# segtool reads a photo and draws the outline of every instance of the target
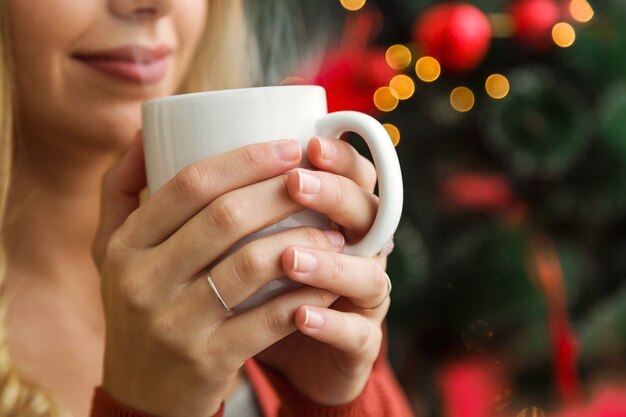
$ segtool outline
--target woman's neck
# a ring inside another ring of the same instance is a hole
[[[98,225],[99,215],[101,178],[116,157],[116,153],[100,154],[74,151],[40,143],[29,147],[24,140],[22,146],[16,153],[6,221],[5,238],[8,261],[5,294],[9,299],[8,322],[11,351],[15,367],[28,378],[51,390],[58,400],[77,415],[87,415],[92,387],[101,381],[101,367],[104,345],[104,317],[100,295],[99,275],[91,256],[91,245]]]
[[[97,228],[99,216],[101,177],[118,155],[112,152],[106,154],[76,150],[61,146],[46,146],[47,142],[40,142],[30,146],[28,141],[24,141],[22,147],[17,150],[13,172],[6,227],[6,238],[9,266],[59,283],[69,279],[75,285],[76,278],[71,272],[96,272],[91,257],[91,245]]]

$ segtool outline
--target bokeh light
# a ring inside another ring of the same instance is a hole
[[[569,24],[565,22],[560,22],[555,25],[552,30],[552,37],[555,43],[559,46],[563,48],[569,47],[574,43],[576,35],[573,27]]]
[[[395,109],[399,102],[396,92],[389,87],[380,87],[374,94],[374,103],[378,109],[385,112],[389,112]]]
[[[584,23],[588,22],[592,19],[594,15],[594,11],[592,7],[587,0],[571,0],[570,5],[570,13],[575,20],[579,22]]]
[[[495,99],[501,99],[507,96],[509,92],[510,88],[509,82],[507,78],[500,74],[491,74],[487,79],[485,83],[485,87],[487,94],[491,97]]]
[[[421,58],[417,61],[415,69],[417,75],[419,79],[425,82],[432,82],[438,79],[441,73],[441,67],[438,61],[434,57],[426,56]]]
[[[390,67],[399,70],[407,68],[410,64],[412,60],[412,55],[408,47],[401,45],[397,44],[392,46],[387,49],[386,54],[386,61]]]
[[[461,112],[466,112],[472,109],[475,102],[475,98],[473,92],[469,88],[461,86],[456,88],[451,92],[450,99],[450,103],[455,110]]]
[[[415,85],[412,79],[406,75],[402,74],[400,75],[394,76],[390,82],[390,87],[395,91],[397,96],[400,100],[404,100],[408,99],[414,95],[415,89]]]
[[[493,400],[493,408],[496,412],[500,413],[511,405],[518,390],[516,384],[509,382],[503,382],[500,386],[498,392],[495,396]]]
[[[518,413],[516,417],[545,417],[545,414],[543,410],[537,407],[532,406],[534,407],[528,407],[522,410]]]
[[[387,123],[383,124],[383,126],[387,131],[389,135],[394,146],[397,146],[400,140],[400,132],[398,128],[394,125],[389,123]]]
[[[360,9],[365,5],[366,1],[367,0],[340,0],[341,5],[346,9],[350,11],[355,11]]]

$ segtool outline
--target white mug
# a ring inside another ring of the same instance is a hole
[[[297,139],[303,148],[302,167],[311,167],[306,156],[307,143],[313,137],[338,138],[343,132],[352,131],[363,137],[371,151],[378,175],[379,205],[375,220],[369,232],[355,245],[346,245],[344,253],[362,256],[375,256],[392,237],[400,221],[403,202],[403,189],[401,172],[398,158],[389,136],[383,126],[371,116],[352,111],[344,111],[328,114],[325,90],[321,86],[292,86],[260,87],[185,94],[149,100],[143,104],[143,131],[148,193],[152,194],[185,167],[206,158],[224,153],[249,144],[280,139]],[[329,219],[319,213],[307,209],[243,239],[230,249],[230,253],[249,241],[295,227],[306,225],[324,230],[331,228]],[[283,276],[263,286],[235,310],[248,309],[298,284]]]

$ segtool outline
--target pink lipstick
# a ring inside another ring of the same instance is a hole
[[[172,51],[170,47],[163,45],[151,48],[137,45],[127,45],[118,48],[98,51],[82,52],[73,54],[73,57],[92,69],[116,78],[136,83],[149,84],[158,82],[164,78],[167,72],[168,66],[168,57]]]

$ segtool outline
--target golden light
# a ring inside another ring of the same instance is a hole
[[[398,106],[399,100],[395,91],[388,87],[380,87],[374,94],[374,102],[377,108],[382,111],[389,112],[393,110]]]
[[[412,79],[406,75],[402,74],[394,76],[390,82],[390,88],[394,90],[397,96],[400,100],[404,100],[408,99],[414,95],[415,89],[415,85]]]
[[[453,108],[457,111],[462,112],[466,112],[472,109],[475,103],[475,98],[473,92],[469,88],[460,86],[454,89],[451,93],[450,98],[450,102]]]
[[[584,23],[588,22],[592,19],[594,15],[594,11],[592,7],[587,0],[571,0],[570,5],[570,13],[575,20],[579,22]]]
[[[407,46],[397,44],[399,45],[394,45],[388,48],[386,52],[386,61],[390,67],[399,70],[407,68],[410,64],[412,59],[412,54]]]
[[[440,75],[441,71],[441,67],[438,61],[434,57],[426,56],[421,58],[417,61],[415,69],[417,75],[419,79],[425,82],[432,82],[438,79]]]
[[[552,37],[555,43],[559,46],[563,48],[569,47],[574,43],[576,36],[574,28],[569,24],[565,22],[560,22],[555,25],[552,30]]]
[[[387,123],[382,125],[387,131],[389,135],[394,146],[397,146],[400,140],[400,131],[395,125]]]
[[[365,5],[366,1],[367,0],[340,0],[341,5],[346,9],[350,11],[355,11],[360,9]]]
[[[545,414],[543,410],[537,407],[527,407],[529,408],[525,408],[518,413],[516,417],[545,417]]]
[[[487,94],[491,97],[495,99],[501,99],[507,96],[510,89],[510,85],[508,79],[504,76],[500,74],[491,74],[487,79],[485,83],[485,87]]]

